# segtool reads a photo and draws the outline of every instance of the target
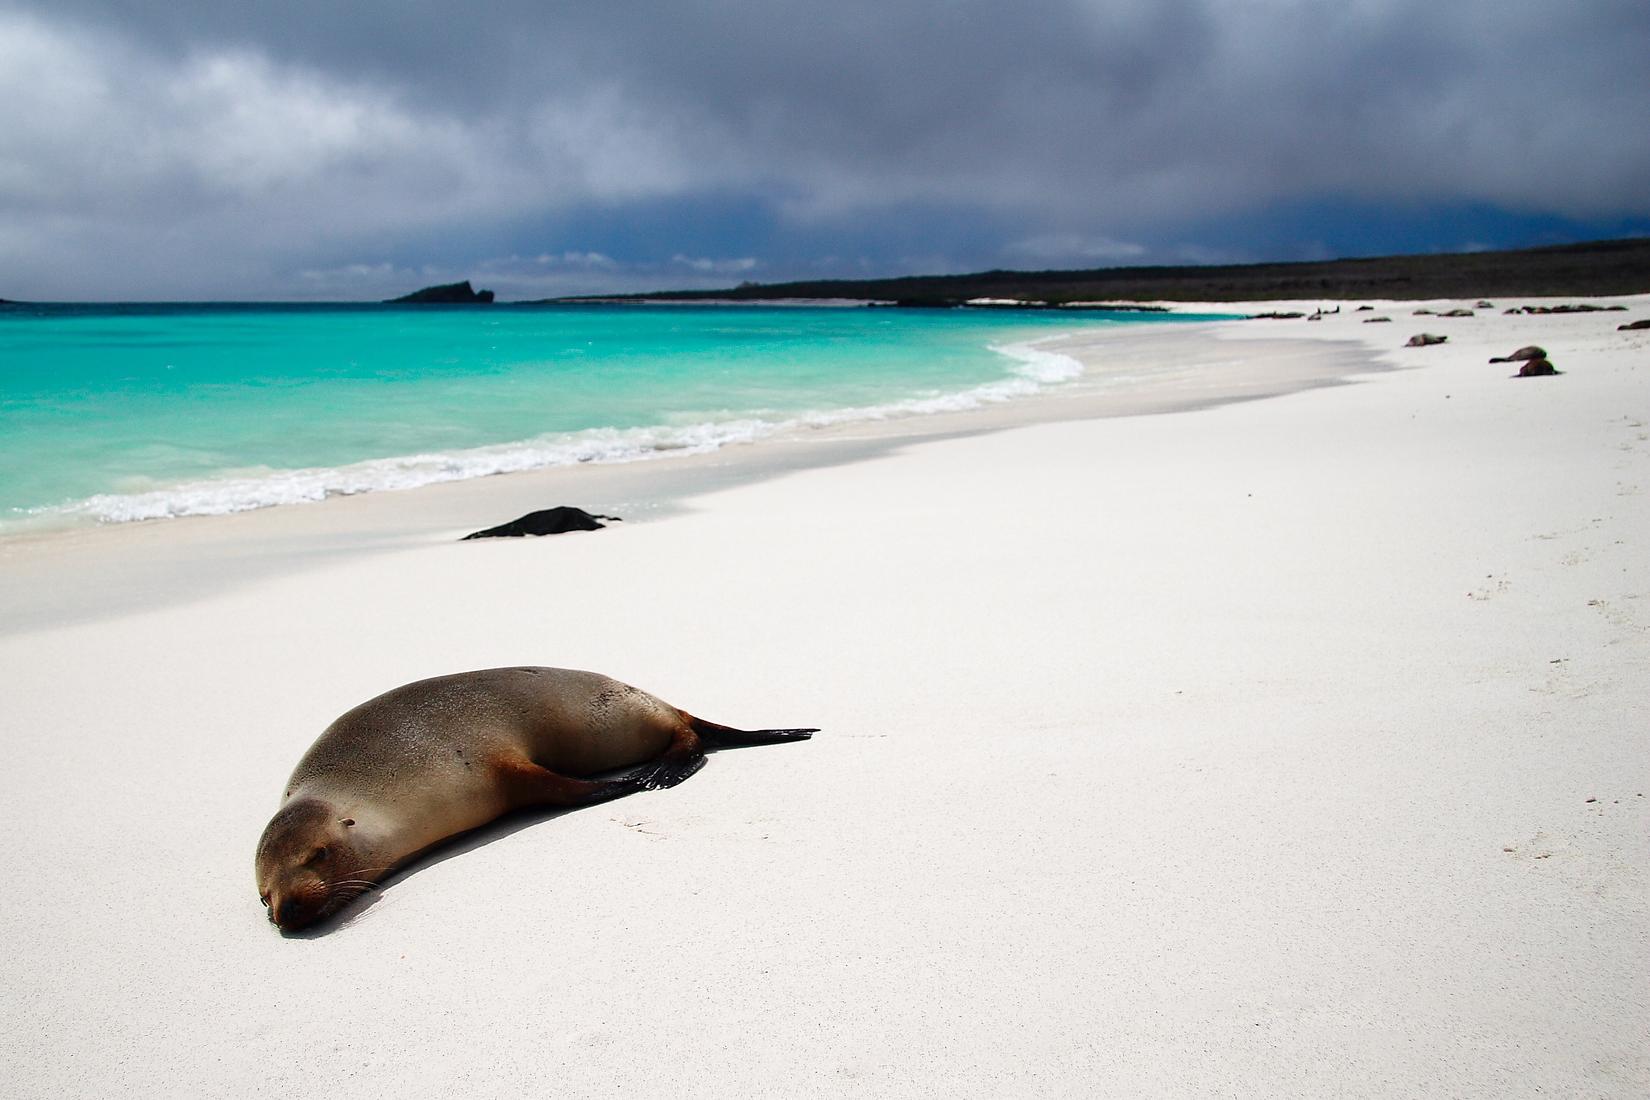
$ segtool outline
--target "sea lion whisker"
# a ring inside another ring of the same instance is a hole
[[[329,891],[337,891],[347,889],[353,889],[360,891],[376,888],[376,884],[368,880],[358,879],[346,879],[331,884]]]
[[[376,867],[363,867],[345,873],[343,877],[347,879],[357,878],[363,876],[382,872],[388,870],[390,865]]]
[[[364,891],[378,888],[376,884],[367,880],[345,880],[333,884],[330,889],[334,891],[353,887],[360,891]]]
[[[318,915],[326,916],[336,912],[365,893],[367,888],[362,886],[351,886],[341,889],[335,889],[329,892],[319,908]]]

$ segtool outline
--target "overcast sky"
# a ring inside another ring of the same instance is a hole
[[[1650,233],[1650,7],[1644,0],[990,0],[751,0],[449,3],[291,2],[253,6],[206,0],[0,2],[0,297],[31,299],[370,299],[467,276],[509,298],[832,276],[1291,258],[1510,246]]]

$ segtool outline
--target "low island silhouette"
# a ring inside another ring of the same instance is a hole
[[[426,287],[403,296],[386,300],[386,304],[491,304],[494,300],[494,291],[487,289],[476,291],[468,279],[460,282]]]

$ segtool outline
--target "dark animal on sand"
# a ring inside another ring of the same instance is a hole
[[[604,529],[604,521],[619,522],[621,517],[592,514],[573,506],[558,506],[553,508],[532,512],[513,521],[466,535],[463,540],[503,537],[539,536],[577,531],[590,531]]]
[[[1498,363],[1544,359],[1548,355],[1544,348],[1534,345],[1519,348],[1508,356],[1500,357],[1492,357],[1488,362],[1493,364]]]
[[[1447,336],[1425,333],[1412,336],[1406,343],[1405,347],[1421,347],[1441,344],[1447,341]]]
[[[1533,306],[1527,305],[1511,312],[1521,312],[1534,315],[1583,313],[1614,311],[1623,311],[1627,308],[1622,305],[1601,306],[1594,304],[1563,304],[1552,306]]]

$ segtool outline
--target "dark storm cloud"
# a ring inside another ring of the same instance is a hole
[[[524,292],[803,274],[811,262],[954,265],[1130,262],[1176,240],[1177,229],[1296,203],[1487,209],[1596,222],[1647,217],[1650,199],[1650,8],[1640,2],[1350,3],[1232,0],[778,4],[771,2],[439,5],[56,2],[0,8],[0,262],[12,280],[0,295],[303,294],[353,278],[359,294],[416,274],[492,266]],[[744,208],[720,242],[658,216],[674,202],[686,221],[707,206]],[[590,230],[633,209],[659,224],[650,249]],[[539,264],[538,256],[603,254],[608,266]],[[898,226],[921,225],[927,239],[915,243]]]

